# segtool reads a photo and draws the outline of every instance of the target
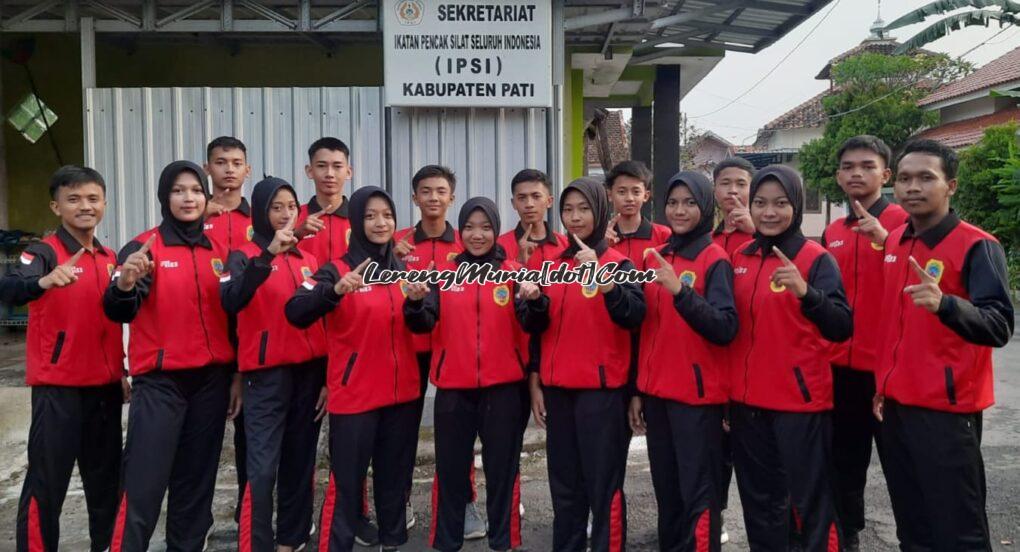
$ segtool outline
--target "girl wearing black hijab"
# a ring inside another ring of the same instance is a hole
[[[316,448],[325,402],[326,343],[323,325],[319,322],[303,330],[294,327],[280,315],[295,290],[319,268],[314,256],[297,248],[293,228],[298,215],[298,202],[293,188],[283,179],[269,177],[255,185],[252,195],[253,239],[229,254],[228,273],[221,278],[221,299],[224,310],[237,317],[238,367],[243,375],[248,478],[244,492],[239,527],[239,552],[290,552],[307,542],[312,522],[313,488],[307,483],[314,478]],[[272,525],[274,487],[279,507],[275,539]]]
[[[548,467],[554,514],[552,549],[559,551],[584,551],[587,545],[586,528],[589,510],[593,513],[591,551],[623,550],[626,546],[626,513],[623,486],[629,430],[627,422],[627,388],[631,355],[631,330],[640,326],[645,314],[644,295],[638,284],[583,285],[576,283],[551,285],[545,290],[550,298],[548,329],[541,336],[540,372],[530,375],[532,411],[538,424],[547,430]],[[617,263],[617,270],[634,270],[634,265],[606,242],[605,235],[609,220],[609,203],[604,185],[599,179],[587,177],[573,181],[563,192],[560,199],[560,216],[571,243],[560,255],[558,262],[572,268],[588,263]]]
[[[725,383],[728,376],[724,348],[736,336],[738,325],[733,296],[733,270],[725,250],[712,242],[712,227],[715,204],[712,183],[700,172],[682,171],[671,178],[665,196],[665,216],[673,232],[666,245],[647,253],[641,267],[657,271],[657,282],[645,286],[647,314],[641,329],[637,383],[641,395],[631,398],[629,417],[632,430],[639,435],[647,434],[648,455],[658,508],[659,549],[674,551],[719,550],[723,488],[718,467],[721,461],[723,406],[729,401]]]
[[[205,173],[197,164],[178,160],[162,170],[157,191],[163,218],[160,225],[141,234],[122,248],[118,258],[119,265],[104,296],[104,311],[111,320],[130,325],[128,357],[133,389],[123,463],[121,499],[111,551],[146,551],[160,514],[163,498],[169,486],[165,540],[169,550],[201,550],[213,521],[211,507],[226,418],[233,418],[240,410],[239,385],[231,386],[231,373],[235,352],[228,336],[227,315],[221,307],[219,281],[225,274],[226,249],[203,234],[203,216],[208,195]]]
[[[407,541],[405,495],[415,457],[418,425],[415,399],[420,395],[419,374],[410,331],[403,316],[405,300],[422,300],[429,290],[423,284],[364,284],[363,274],[371,263],[379,270],[405,270],[405,266],[394,254],[395,209],[391,197],[380,187],[360,187],[350,198],[351,235],[347,253],[340,259],[324,264],[297,291],[284,308],[289,321],[299,328],[307,328],[325,316],[328,360],[327,374],[331,475],[321,517],[319,551],[350,552],[361,513],[363,484],[370,461],[373,466],[374,498],[379,527],[379,538],[383,550],[394,550]]]
[[[548,300],[534,283],[506,284],[468,282],[443,292],[434,286],[424,300],[406,302],[405,315],[413,331],[432,334],[433,353],[430,379],[437,388],[435,400],[435,431],[436,465],[430,545],[440,551],[457,551],[463,544],[465,509],[472,496],[470,477],[473,463],[473,448],[476,437],[481,439],[485,474],[489,548],[501,551],[521,547],[519,458],[521,446],[520,426],[527,417],[527,405],[521,401],[520,384],[525,378],[528,351],[525,331],[541,332],[548,323]],[[466,249],[452,261],[435,268],[455,271],[460,264],[487,265],[496,270],[518,271],[522,265],[506,259],[506,252],[495,242],[501,228],[497,206],[490,199],[478,197],[467,200],[458,217],[461,241]]]
[[[784,550],[789,548],[791,509],[805,550],[839,550],[840,536],[831,484],[831,441],[832,375],[829,359],[832,343],[844,341],[852,334],[852,319],[836,263],[822,246],[802,236],[803,186],[799,173],[787,166],[775,165],[760,169],[752,179],[750,212],[756,229],[754,240],[733,254],[735,298],[741,325],[731,348],[730,397],[731,434],[736,474],[751,549]]]

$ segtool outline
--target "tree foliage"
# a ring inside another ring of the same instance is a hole
[[[827,119],[823,136],[802,146],[799,153],[802,173],[808,186],[819,191],[828,201],[843,202],[846,198],[834,179],[839,162],[836,156],[839,146],[848,138],[862,134],[871,134],[879,137],[895,150],[920,129],[937,124],[937,113],[927,111],[917,106],[917,101],[927,95],[933,87],[960,77],[972,70],[971,65],[942,55],[891,56],[873,53],[866,53],[845,59],[831,68],[834,92],[822,100]]]

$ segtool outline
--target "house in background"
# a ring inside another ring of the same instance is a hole
[[[604,160],[608,163],[608,169],[603,167],[603,161],[597,137],[593,139],[587,132],[584,145],[586,162],[585,175],[603,175],[616,164],[631,158],[629,134],[623,119],[623,112],[619,110],[609,110],[603,125],[606,134],[608,149],[608,159]]]
[[[956,150],[978,143],[987,127],[1020,120],[1020,109],[1017,98],[1006,96],[992,97],[992,91],[1003,92],[1020,90],[1020,47],[986,64],[970,75],[940,87],[917,103],[927,110],[939,112],[940,125],[920,132],[917,136],[936,140]]]

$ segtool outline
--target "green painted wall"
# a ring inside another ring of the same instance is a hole
[[[202,35],[185,43],[156,42],[154,38],[135,41],[113,40],[99,34],[97,42],[97,83],[98,87],[239,86],[381,86],[383,81],[383,57],[380,45],[343,45],[330,55],[322,47],[309,43],[240,43]],[[35,38],[35,51],[28,63],[41,97],[60,117],[52,130],[65,163],[83,163],[83,133],[79,38],[74,34],[53,34],[27,35],[7,34],[0,37],[0,46],[6,50],[19,40]],[[59,166],[47,135],[35,144],[30,144],[8,124],[4,123],[9,190],[9,205],[0,207],[8,209],[11,228],[40,232],[56,226],[56,219],[49,212],[47,184],[49,175]],[[24,68],[5,60],[0,65],[3,88],[1,101],[6,112],[31,90]]]

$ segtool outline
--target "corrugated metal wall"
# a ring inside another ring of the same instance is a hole
[[[233,135],[245,142],[253,172],[245,187],[245,196],[264,173],[290,179],[304,202],[315,192],[304,172],[309,144],[320,136],[335,135],[352,147],[353,187],[372,184],[388,188],[396,199],[398,224],[405,227],[418,217],[410,198],[410,178],[420,166],[432,163],[448,164],[458,176],[457,201],[450,214],[451,224],[465,199],[482,194],[496,200],[507,229],[517,219],[510,205],[509,179],[523,167],[547,169],[546,109],[453,109],[391,108],[387,126],[382,88],[122,88],[88,90],[86,97],[86,163],[100,171],[107,180],[109,205],[99,238],[115,248],[159,221],[159,207],[154,193],[161,168],[176,158],[204,162],[206,143],[219,135]]]
[[[354,185],[385,183],[385,115],[382,88],[103,88],[87,90],[85,121],[86,164],[102,172],[108,184],[108,210],[100,231],[100,240],[117,247],[160,220],[155,192],[157,179],[164,165],[179,158],[204,163],[206,144],[219,135],[233,135],[245,142],[253,174],[245,186],[245,196],[250,195],[251,186],[265,174],[285,178],[295,185],[302,200],[313,194],[313,186],[304,173],[308,147],[317,137],[335,135],[352,145],[352,164],[355,168]]]

